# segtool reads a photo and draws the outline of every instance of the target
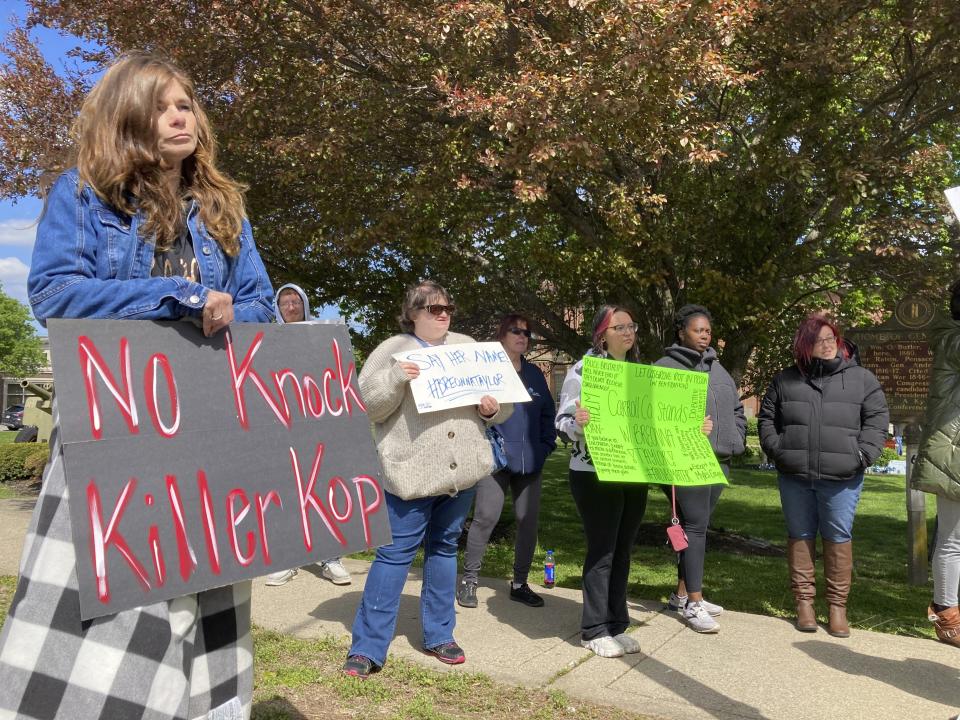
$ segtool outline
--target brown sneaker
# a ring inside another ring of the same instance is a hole
[[[928,608],[928,617],[934,624],[937,636],[940,641],[960,648],[960,610],[957,606],[951,607],[939,612],[935,612],[932,605]]]

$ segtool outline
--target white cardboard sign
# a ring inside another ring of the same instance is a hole
[[[393,354],[396,360],[416,363],[420,370],[420,375],[410,383],[419,413],[424,413],[477,404],[484,395],[489,395],[499,402],[530,402],[531,398],[502,345],[498,342],[481,342],[423,347]]]
[[[945,189],[944,193],[949,204],[956,218],[960,221],[960,186]]]

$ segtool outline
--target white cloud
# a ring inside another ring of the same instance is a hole
[[[15,257],[0,258],[0,282],[3,292],[21,302],[27,304],[27,278],[30,267]]]
[[[11,246],[32,248],[35,240],[36,232],[36,219],[14,218],[12,219],[0,220],[0,246]]]

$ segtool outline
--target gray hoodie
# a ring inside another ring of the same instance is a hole
[[[732,378],[719,362],[714,348],[708,347],[703,354],[676,343],[664,349],[665,355],[654,365],[671,368],[704,372],[709,374],[706,410],[706,415],[710,415],[714,423],[713,429],[709,436],[710,445],[719,459],[724,460],[744,452],[746,431],[746,418],[736,385]]]
[[[281,293],[285,290],[289,289],[298,293],[302,300],[304,308],[304,314],[305,320],[311,319],[311,313],[309,301],[305,293],[301,287],[292,283],[288,283],[278,288],[274,296],[274,308],[276,321],[280,324],[285,324],[279,306],[279,300]]]

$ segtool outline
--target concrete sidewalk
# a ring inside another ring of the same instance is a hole
[[[579,646],[580,591],[559,588],[544,590],[545,608],[533,609],[510,600],[507,581],[482,579],[477,610],[458,608],[456,637],[469,658],[462,669],[483,673],[503,682],[561,689],[570,696],[617,707],[651,717],[678,720],[724,719],[821,720],[845,718],[945,720],[960,711],[960,650],[937,642],[858,630],[847,640],[834,639],[824,631],[802,635],[786,620],[726,611],[719,619],[723,628],[717,635],[697,635],[659,602],[631,602],[631,615],[638,625],[632,632],[642,645],[642,653],[618,659],[597,658]],[[369,563],[344,560],[355,579],[350,587],[334,587],[307,567],[285,586],[273,588],[254,581],[254,619],[259,625],[297,636],[348,635]],[[440,670],[446,667],[421,651],[418,599],[421,582],[419,572],[413,571],[404,590],[392,653]]]
[[[674,720],[755,720],[835,720],[860,717],[875,720],[945,720],[960,711],[960,650],[931,641],[856,630],[848,640],[833,639],[823,631],[811,635],[798,633],[787,620],[730,612],[721,615],[722,631],[716,635],[696,635],[659,602],[632,601],[631,614],[638,626],[632,632],[641,644],[642,653],[618,659],[597,658],[579,646],[580,592],[567,589],[542,590],[547,605],[535,610],[510,600],[506,581],[482,579],[477,610],[458,609],[457,639],[467,652],[468,662],[460,668],[512,684],[556,688],[572,697],[614,706],[646,716]],[[272,588],[255,579],[253,613],[257,625],[301,637],[348,636],[369,564],[349,559],[344,562],[355,578],[352,586],[338,587],[320,578],[313,568],[304,568],[288,585]],[[420,574],[412,572],[402,597],[397,633],[390,652],[440,671],[446,667],[420,651],[419,595]],[[23,536],[32,510],[33,500],[0,500],[0,574],[16,574]]]

